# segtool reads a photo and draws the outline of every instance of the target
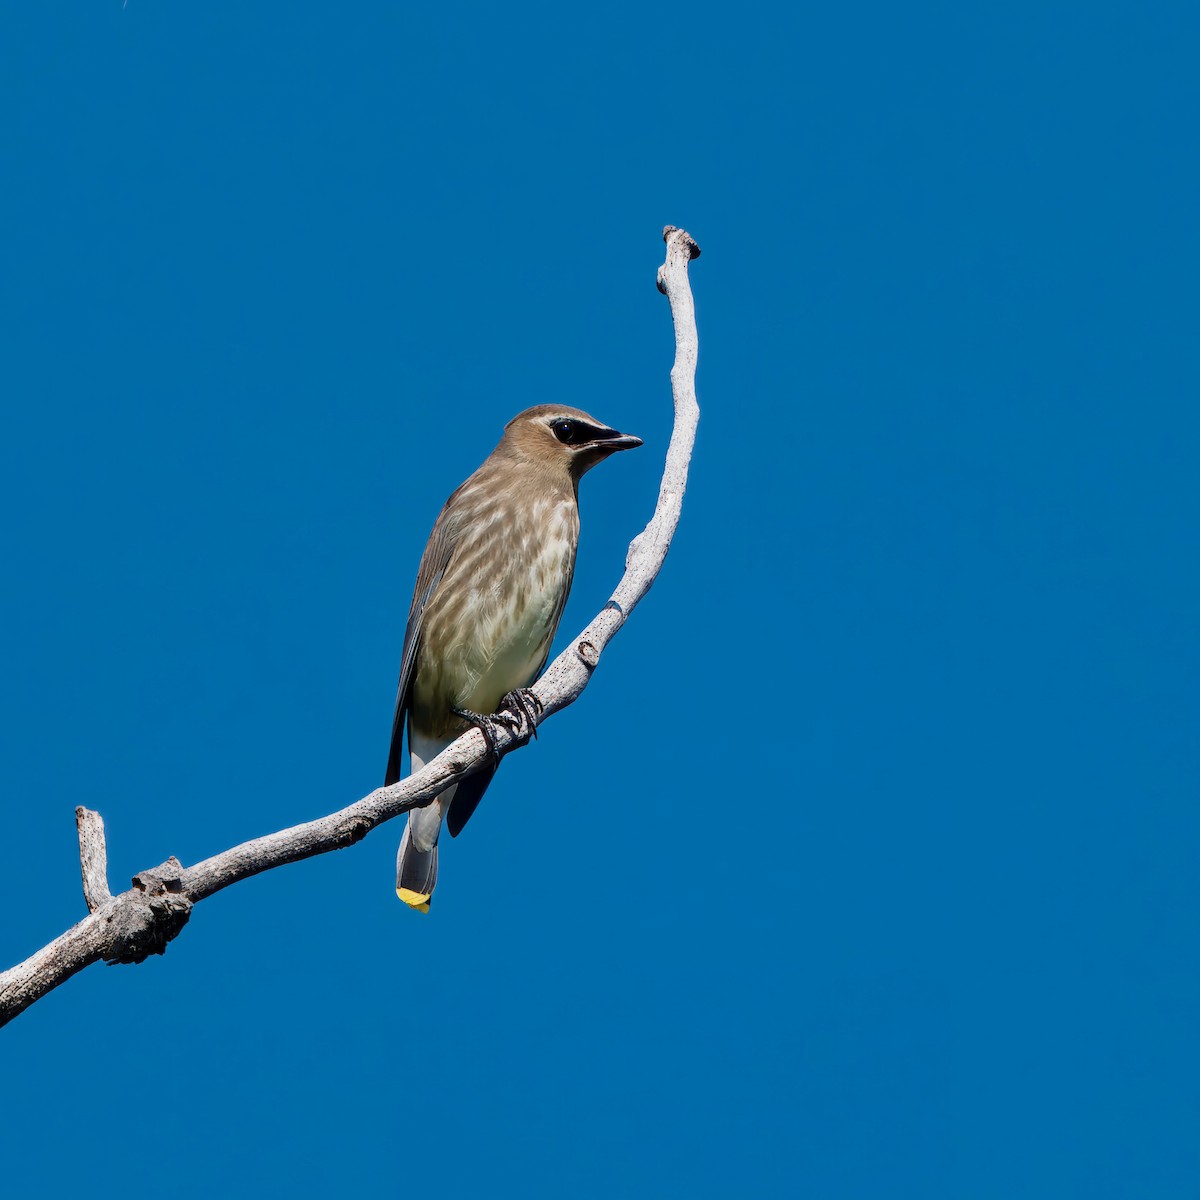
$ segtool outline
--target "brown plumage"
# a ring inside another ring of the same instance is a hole
[[[614,452],[641,445],[640,438],[619,434],[578,409],[545,404],[525,411],[508,422],[501,442],[477,471],[451,495],[435,524],[421,562],[407,624],[386,783],[399,779],[402,740],[407,722],[412,770],[416,770],[469,727],[456,710],[485,715],[495,713],[506,693],[532,684],[545,662],[571,586],[579,530],[577,491],[581,475]],[[437,874],[437,842],[443,816],[454,837],[466,823],[496,770],[492,765],[442,793],[430,806],[411,811],[397,857],[397,892],[407,904],[426,912]]]

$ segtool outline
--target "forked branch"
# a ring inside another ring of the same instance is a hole
[[[90,915],[25,961],[0,974],[0,1026],[84,967],[96,962],[135,963],[164,950],[187,922],[194,904],[232,884],[272,868],[354,844],[380,824],[426,803],[491,758],[482,734],[473,728],[413,775],[322,818],[249,841],[187,868],[173,858],[134,877],[132,888],[112,897],[107,883],[104,826],[99,814],[81,807],[76,810],[84,894]],[[668,226],[664,231],[666,258],[658,273],[658,288],[670,300],[677,351],[671,374],[675,419],[654,516],[629,547],[625,572],[608,603],[541,676],[532,689],[542,703],[542,714],[496,732],[496,747],[501,753],[525,743],[532,725],[572,703],[581,695],[608,643],[652,585],[665,558],[679,520],[699,414],[694,383],[698,344],[687,266],[701,251],[687,232]]]

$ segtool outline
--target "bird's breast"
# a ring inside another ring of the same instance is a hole
[[[462,539],[426,611],[414,685],[413,714],[444,728],[429,732],[452,733],[457,724],[449,710],[459,708],[485,713],[493,712],[507,691],[530,684],[546,657],[571,584],[578,536],[578,516],[574,497],[533,500],[481,513]]]

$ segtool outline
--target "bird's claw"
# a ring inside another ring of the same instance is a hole
[[[497,729],[502,724],[495,715],[477,713],[467,709],[453,708],[452,713],[471,726],[479,730],[493,759],[496,766],[498,766],[502,756],[497,744]]]
[[[516,739],[515,745],[526,745],[531,738],[537,739],[537,723],[544,711],[542,703],[536,694],[529,688],[519,688],[511,691],[502,698],[497,714],[508,724]]]
[[[506,751],[528,743],[531,737],[536,738],[536,724],[544,709],[538,697],[529,689],[521,688],[509,692],[502,698],[500,706],[494,714],[483,714],[464,709],[452,709],[453,714],[480,731],[497,766]],[[498,732],[501,727],[514,737],[513,744],[503,752],[498,748]]]

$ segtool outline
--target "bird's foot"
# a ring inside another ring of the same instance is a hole
[[[508,750],[527,744],[531,737],[536,737],[536,724],[543,711],[542,703],[530,689],[522,688],[508,692],[503,698],[495,714],[482,714],[464,709],[451,709],[455,715],[480,731],[497,766],[503,754],[498,747],[498,734],[501,729],[513,735],[514,741]]]
[[[467,709],[453,708],[452,713],[471,726],[479,730],[482,735],[496,766],[498,766],[502,756],[497,744],[497,731],[504,726],[504,722],[494,715],[477,713]]]
[[[537,739],[537,723],[544,711],[543,703],[530,688],[519,688],[511,691],[502,698],[497,714],[504,719],[516,738],[515,745],[522,746],[527,744],[531,738]]]

